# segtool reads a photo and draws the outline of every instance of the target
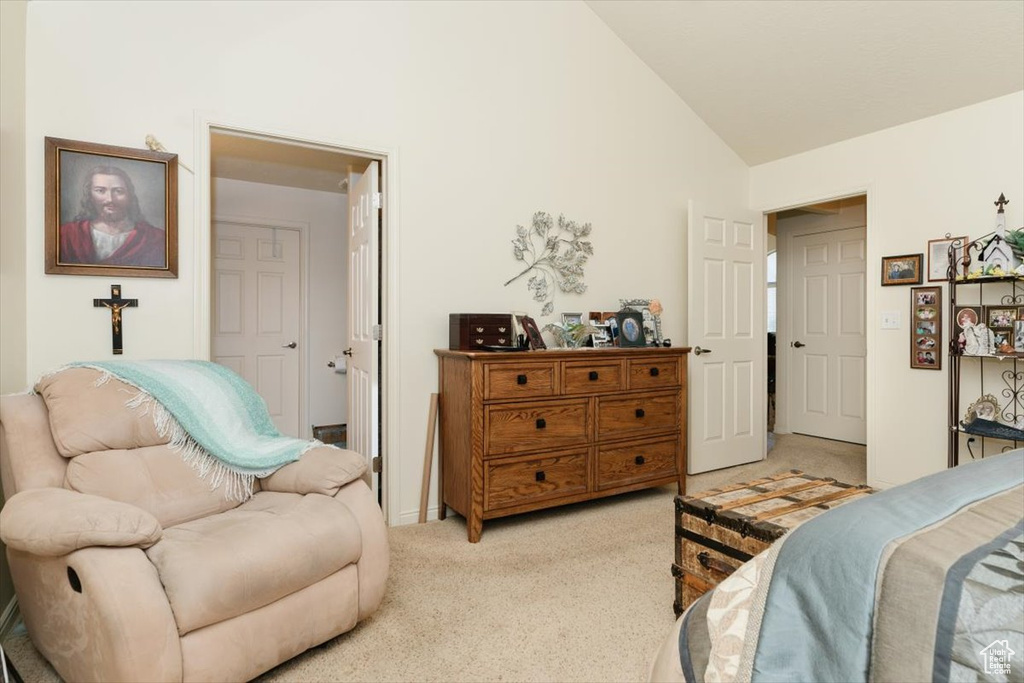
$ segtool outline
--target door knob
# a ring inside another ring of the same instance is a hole
[[[697,355],[708,354],[712,353],[712,349],[704,349],[697,345],[694,349],[694,354]]]
[[[343,351],[343,355],[351,357],[352,355],[352,349],[350,346],[349,348]]]
[[[297,347],[297,343],[294,341],[288,344],[282,345],[282,348],[287,348],[294,349]]]
[[[792,342],[792,346],[796,348],[802,348],[806,346],[805,344],[799,341]]]

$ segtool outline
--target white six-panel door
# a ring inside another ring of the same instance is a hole
[[[766,370],[765,257],[762,218],[740,206],[726,207],[712,211],[690,200],[688,229],[689,343],[693,350],[689,362],[689,422],[688,473],[693,474],[759,460],[765,457],[766,423]]]
[[[789,402],[790,430],[798,433],[866,444],[866,298],[866,232],[864,227],[853,228],[793,237],[790,244],[792,321],[789,326],[791,345],[788,350],[790,361]]]
[[[214,226],[213,280],[214,294],[211,356],[214,361],[232,369],[252,385],[264,400],[275,425],[282,434],[298,437],[306,435],[300,426],[300,376],[301,269],[300,235],[297,230],[254,226],[217,222]]]
[[[371,162],[349,195],[349,339],[348,402],[350,414],[347,430],[348,448],[362,454],[370,466],[379,449],[378,429],[379,425],[378,392],[378,341],[374,339],[373,328],[378,319],[378,238],[380,198],[378,177],[379,163]],[[374,476],[371,481],[374,493],[379,489],[378,477]]]

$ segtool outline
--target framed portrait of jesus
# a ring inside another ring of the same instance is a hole
[[[45,141],[46,202],[45,219],[45,272],[50,274],[177,278],[177,154],[120,147],[47,137]]]

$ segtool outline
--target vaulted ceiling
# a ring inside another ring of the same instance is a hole
[[[751,166],[997,97],[1024,89],[1024,0],[801,0],[745,1],[586,0],[591,9],[729,145]]]

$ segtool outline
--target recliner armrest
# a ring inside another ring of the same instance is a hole
[[[6,502],[0,514],[0,537],[8,547],[39,556],[62,556],[79,549],[94,546],[148,548],[162,537],[162,527],[152,514],[136,506],[96,496],[59,488],[38,488],[19,492]]]
[[[325,446],[309,450],[296,461],[282,467],[272,474],[260,480],[262,490],[289,493],[305,494],[316,493],[332,497],[344,485],[359,478],[366,471],[366,462],[362,455],[354,451],[333,447]]]

